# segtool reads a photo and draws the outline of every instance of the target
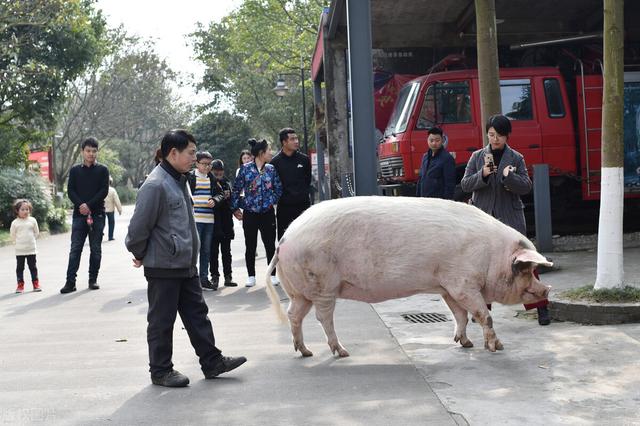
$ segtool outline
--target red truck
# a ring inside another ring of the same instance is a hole
[[[508,144],[523,154],[531,175],[531,165],[545,163],[549,165],[553,196],[554,191],[565,192],[565,185],[571,183],[576,189],[581,182],[581,197],[585,200],[599,199],[600,183],[602,96],[602,76],[579,74],[571,84],[575,96],[569,97],[564,77],[558,69],[550,67],[506,68],[500,70],[502,113],[512,120],[513,130]],[[445,131],[447,147],[456,160],[458,183],[462,178],[466,164],[472,153],[483,146],[484,125],[481,121],[479,86],[477,70],[456,70],[429,74],[409,81],[400,90],[392,115],[378,149],[379,165],[379,185],[386,195],[410,195],[415,189],[422,157],[428,148],[426,131],[433,126],[441,127]],[[640,73],[625,73],[624,121],[625,125],[625,196],[640,198]],[[458,186],[455,197],[463,197]]]

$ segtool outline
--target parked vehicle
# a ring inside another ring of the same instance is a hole
[[[575,96],[569,97],[565,80],[558,69],[550,67],[506,68],[500,70],[500,80],[503,114],[512,120],[513,130],[508,144],[524,155],[530,174],[534,164],[549,164],[552,188],[563,188],[570,183],[575,187],[581,186],[581,199],[586,200],[600,199],[600,178],[602,110],[602,76],[580,74],[570,83],[575,89]],[[441,127],[445,131],[447,148],[456,160],[458,183],[462,177],[466,164],[472,152],[483,146],[484,125],[481,121],[479,88],[477,70],[458,70],[435,73],[419,77],[406,83],[399,92],[395,107],[378,150],[380,170],[379,184],[384,193],[390,195],[409,195],[414,193],[422,157],[427,150],[427,130],[433,126]],[[625,73],[624,119],[625,169],[625,197],[640,197],[640,73]],[[464,197],[458,187],[456,198]]]

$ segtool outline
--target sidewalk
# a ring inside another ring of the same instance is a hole
[[[213,381],[204,381],[186,333],[178,319],[174,339],[174,361],[176,368],[190,377],[192,385],[185,389],[168,389],[151,385],[147,370],[146,319],[146,288],[142,271],[133,269],[123,243],[131,207],[127,207],[123,216],[117,218],[116,241],[103,243],[103,258],[98,291],[86,290],[88,245],[80,266],[77,292],[62,296],[58,291],[64,282],[70,234],[56,235],[39,241],[38,263],[44,292],[13,295],[15,260],[12,246],[0,248],[0,324],[0,424],[129,425],[198,425],[205,424],[228,425],[382,425],[455,424],[454,420],[389,332],[370,304],[340,301],[337,308],[336,321],[340,335],[352,356],[339,360],[330,353],[321,329],[312,312],[304,323],[305,339],[315,356],[305,359],[294,353],[289,328],[279,324],[261,284],[251,289],[241,287],[205,294],[218,343],[226,355],[246,355],[250,361],[236,371]],[[241,227],[237,227],[238,239],[233,242],[235,279],[242,284],[246,278]],[[257,262],[259,277],[263,276],[267,266],[263,256]]]
[[[545,327],[538,326],[534,311],[525,312],[522,306],[493,305],[494,328],[505,347],[504,352],[490,353],[484,349],[481,327],[471,322],[468,326],[468,335],[476,347],[466,350],[453,342],[454,325],[451,313],[437,295],[420,295],[405,299],[399,299],[372,305],[447,409],[474,425],[521,424],[587,424],[632,425],[640,421],[640,323],[611,326],[585,326],[573,323],[554,323]],[[561,269],[541,275],[542,281],[553,286],[550,300],[558,291],[595,283],[596,253],[592,251],[548,254]],[[625,249],[625,276],[628,283],[640,286],[640,248]],[[447,315],[448,323],[411,324],[402,319],[401,313],[435,312]]]

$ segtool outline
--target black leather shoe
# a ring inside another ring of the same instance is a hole
[[[238,285],[237,283],[233,282],[231,275],[227,275],[229,276],[225,276],[224,282],[224,286],[227,287],[237,287]]]
[[[169,387],[186,387],[189,383],[189,378],[177,371],[172,369],[172,370],[164,374],[155,376],[151,374],[151,380],[154,385]]]
[[[96,281],[89,281],[88,288],[91,290],[95,290],[100,289],[100,287],[97,283]]]
[[[541,307],[537,308],[538,316],[538,324],[542,326],[549,325],[551,321],[550,318],[549,312],[547,307],[545,306],[546,307]]]
[[[223,356],[213,368],[204,372],[205,378],[208,379],[212,379],[223,373],[228,372],[237,368],[243,364],[247,361],[246,357],[225,357]]]
[[[218,287],[207,280],[208,281],[201,281],[201,286],[203,290],[210,291],[216,291]]]
[[[60,291],[61,294],[65,294],[70,293],[76,291],[76,288],[75,283],[71,284],[70,283],[66,283],[60,290]]]

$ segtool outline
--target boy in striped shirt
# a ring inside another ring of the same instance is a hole
[[[213,291],[217,290],[217,286],[214,286],[208,279],[208,269],[214,229],[214,210],[215,202],[213,189],[214,189],[215,178],[211,172],[212,155],[206,151],[196,152],[196,169],[191,172],[188,177],[194,203],[194,213],[196,225],[200,240],[199,261],[199,272],[200,282],[203,290]]]

